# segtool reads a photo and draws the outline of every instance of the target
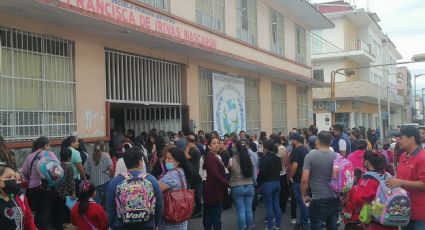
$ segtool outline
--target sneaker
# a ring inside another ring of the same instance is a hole
[[[267,217],[266,217],[262,219],[261,222],[262,223],[268,223]]]
[[[192,218],[197,218],[202,217],[202,212],[196,212],[198,213],[193,213],[191,217]]]
[[[294,230],[302,230],[307,229],[301,224],[296,224],[293,229]]]
[[[298,219],[295,218],[291,219],[291,223],[294,224],[298,223],[297,222],[297,220]]]
[[[274,227],[273,230],[280,230],[280,228],[278,227]]]

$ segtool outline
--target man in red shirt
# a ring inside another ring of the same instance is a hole
[[[407,151],[401,155],[397,169],[396,175],[397,179],[392,179],[385,183],[390,187],[402,187],[408,191],[411,199],[411,220],[408,226],[401,229],[406,230],[425,230],[425,151],[421,145],[419,130],[411,126],[401,129],[400,134],[400,147]]]

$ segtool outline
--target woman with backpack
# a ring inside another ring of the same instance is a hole
[[[71,165],[73,169],[75,181],[76,189],[76,191],[78,191],[78,187],[81,180],[86,180],[86,176],[84,170],[80,153],[76,149],[78,148],[79,144],[78,138],[75,136],[68,136],[61,144],[61,149],[67,148],[71,149],[72,153],[71,160]]]
[[[360,230],[364,229],[369,230],[397,230],[399,227],[384,226],[373,220],[372,220],[367,224],[362,224],[360,221],[360,213],[362,209],[365,204],[372,204],[376,197],[377,190],[380,185],[380,181],[369,175],[370,172],[374,172],[382,177],[391,175],[385,173],[386,161],[385,156],[381,153],[375,151],[367,150],[364,155],[364,164],[368,173],[364,174],[358,182],[358,184],[353,187],[348,194],[346,200],[346,204],[344,209],[345,223],[345,230]]]
[[[107,189],[110,179],[114,176],[114,172],[111,158],[110,157],[106,150],[106,145],[104,141],[98,141],[95,145],[94,149],[94,153],[88,158],[84,165],[86,173],[90,177],[90,181],[96,188],[96,193],[95,202],[105,207],[106,203],[106,193]]]
[[[96,187],[88,181],[83,181],[80,185],[79,192],[78,201],[71,211],[71,221],[73,225],[77,227],[78,230],[95,230],[93,229],[102,230],[107,230],[109,226],[108,223],[108,219],[106,214],[102,207],[93,200],[96,196]]]
[[[17,229],[26,230],[35,230],[37,229],[34,223],[31,210],[26,199],[25,195],[19,195],[20,183],[12,166],[9,166],[3,163],[0,166],[0,225],[2,230],[13,230]]]
[[[42,136],[33,142],[33,146],[34,152],[28,155],[23,164],[21,171],[24,178],[28,181],[28,185],[29,203],[31,208],[35,213],[35,222],[39,230],[43,230],[48,229],[49,221],[49,215],[56,197],[57,193],[55,189],[47,187],[45,181],[42,181],[42,176],[39,169],[39,163],[45,153],[51,160],[56,161],[60,166],[60,162],[54,153],[49,151],[50,147],[48,138]]]
[[[159,181],[159,186],[165,197],[166,197],[166,192],[172,191],[176,191],[184,189],[188,189],[188,186],[191,182],[193,173],[191,166],[185,157],[185,153],[177,147],[172,148],[165,152],[164,161],[167,172]],[[163,221],[159,226],[159,230],[186,230],[188,222],[187,220],[180,223],[169,223],[173,221],[167,221],[167,216],[164,216]],[[189,219],[193,211],[188,209],[187,215]],[[173,204],[168,204],[164,203],[165,207],[173,206]]]
[[[239,141],[237,147],[237,151],[233,155],[228,164],[228,168],[230,172],[230,182],[231,192],[233,199],[237,212],[237,216],[238,220],[239,230],[252,229],[253,221],[253,215],[252,208],[255,191],[253,178],[254,174],[254,163],[250,156],[246,145],[242,145]]]

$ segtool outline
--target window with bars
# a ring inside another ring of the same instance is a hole
[[[246,111],[246,124],[247,130],[245,131],[249,134],[255,134],[258,136],[261,130],[261,121],[260,108],[259,85],[260,81],[255,79],[250,79],[246,78],[244,79],[245,89]]]
[[[225,0],[196,0],[196,19],[198,24],[202,25],[217,31],[224,33],[225,19]]]
[[[283,56],[284,54],[284,19],[283,15],[276,11],[272,9],[270,9],[270,13],[271,31],[271,51],[279,55]]]
[[[66,40],[27,32],[15,29],[0,27],[0,134],[9,142],[35,139],[42,135],[52,138],[63,138],[71,134],[75,129],[75,88],[73,51],[74,47],[73,42]]]
[[[257,4],[256,0],[237,0],[237,38],[245,42],[255,45],[257,44]]]
[[[136,0],[136,1],[147,4],[160,9],[164,11],[169,11],[170,7],[170,0]]]
[[[213,98],[212,79],[212,75],[213,71],[203,68],[199,68],[199,88],[199,129],[208,132],[213,131]]]
[[[305,64],[306,64],[306,33],[305,29],[297,25],[296,28],[296,55],[295,59],[298,63]]]
[[[277,133],[282,132],[286,133],[287,131],[287,102],[286,89],[286,85],[280,83],[272,82],[272,129],[273,133]]]
[[[200,97],[199,106],[199,129],[208,132],[213,131],[213,93],[212,76],[213,72],[217,72],[219,71],[215,71],[203,68],[199,68],[199,99]],[[253,79],[244,78],[245,92],[246,120],[247,130],[245,131],[249,134],[254,133],[258,135],[261,129],[260,107],[259,86],[259,80]],[[224,74],[226,73],[218,72]]]
[[[297,121],[298,127],[296,127],[300,129],[304,128],[308,128],[309,127],[308,120],[308,89],[305,87],[297,87],[297,91],[296,89],[297,95]]]

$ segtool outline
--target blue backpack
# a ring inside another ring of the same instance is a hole
[[[37,169],[42,179],[43,184],[48,187],[51,188],[55,187],[63,180],[64,176],[64,171],[59,162],[51,158],[48,151],[44,151],[43,153],[39,152],[36,157],[41,154],[38,159],[37,165]]]

